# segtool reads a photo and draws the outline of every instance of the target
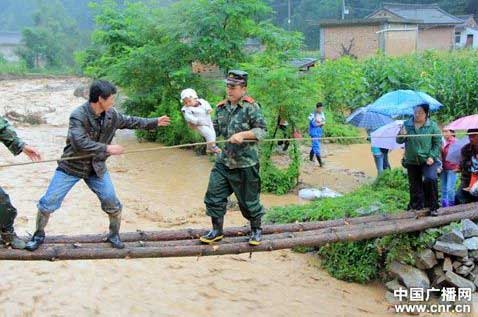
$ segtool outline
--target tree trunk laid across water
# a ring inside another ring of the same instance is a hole
[[[413,217],[384,220],[367,223],[345,224],[338,227],[325,228],[292,233],[268,234],[264,235],[264,242],[258,246],[249,246],[245,237],[226,238],[223,242],[213,245],[200,245],[195,241],[170,241],[171,245],[167,245],[168,242],[151,242],[147,245],[141,246],[129,246],[125,249],[120,250],[111,248],[106,244],[98,244],[91,248],[86,245],[67,246],[59,244],[46,244],[36,251],[32,252],[22,250],[0,249],[0,260],[57,260],[116,259],[168,257],[202,256],[271,251],[296,247],[316,247],[331,243],[343,241],[356,241],[374,238],[392,234],[420,231],[429,228],[441,226],[463,219],[478,219],[478,209],[470,205],[460,207],[442,211],[442,215],[435,217]]]

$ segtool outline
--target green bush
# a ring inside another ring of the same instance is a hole
[[[323,260],[321,265],[334,277],[343,280],[353,282],[364,283],[374,279],[378,276],[379,268],[379,254],[372,240],[349,243],[338,243],[330,244],[320,248],[319,253]]]
[[[297,185],[299,176],[301,157],[297,142],[292,142],[289,148],[289,155],[291,162],[287,168],[282,168],[275,166],[270,158],[273,146],[266,144],[262,146],[263,150],[263,154],[261,156],[261,190],[264,192],[268,192],[280,195],[286,194]]]

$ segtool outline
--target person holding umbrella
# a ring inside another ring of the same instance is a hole
[[[430,106],[425,102],[414,107],[414,114],[409,120],[405,121],[395,141],[400,144],[405,144],[405,152],[402,161],[402,165],[407,169],[409,185],[410,199],[408,210],[419,210],[425,208],[429,208],[431,216],[437,216],[438,202],[438,192],[437,169],[441,166],[440,159],[441,142],[440,131],[436,123],[429,118]]]

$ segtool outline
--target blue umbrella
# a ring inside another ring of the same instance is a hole
[[[398,90],[385,94],[367,107],[368,111],[373,111],[393,117],[405,115],[413,115],[414,106],[424,103],[428,103],[430,106],[430,111],[438,111],[443,105],[435,99],[427,94],[422,92],[410,90]]]
[[[348,118],[347,116],[346,122],[358,127],[367,129],[374,130],[387,124],[394,121],[391,117],[375,112],[368,111],[367,107],[362,107],[355,110]]]

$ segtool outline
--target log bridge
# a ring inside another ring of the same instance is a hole
[[[207,229],[191,229],[156,231],[142,231],[122,233],[121,236],[126,245],[125,249],[115,249],[105,242],[105,235],[99,234],[68,236],[64,235],[48,236],[44,244],[34,252],[4,248],[0,248],[0,260],[34,261],[41,260],[53,261],[62,260],[128,259],[133,258],[182,257],[193,257],[232,254],[272,251],[297,247],[319,247],[329,243],[364,240],[393,234],[422,231],[429,228],[441,226],[464,219],[478,220],[478,203],[473,203],[440,209],[437,217],[426,216],[426,212],[403,212],[391,214],[379,214],[368,216],[313,222],[298,223],[281,225],[268,225],[263,227],[263,243],[258,246],[249,246],[248,241],[249,227],[237,227],[225,228],[225,237],[223,241],[212,245],[203,245],[198,241],[198,237],[206,233]]]

